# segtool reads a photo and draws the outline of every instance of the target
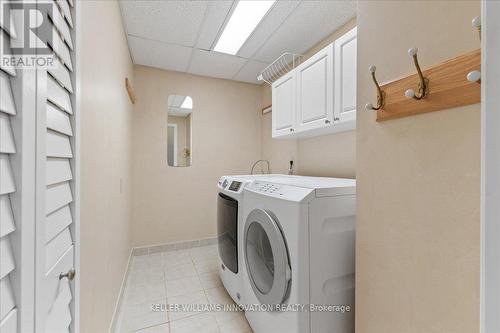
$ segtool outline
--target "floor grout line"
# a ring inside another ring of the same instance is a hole
[[[194,275],[183,276],[182,269],[179,272],[181,277],[172,280],[179,280],[196,277],[200,285],[201,290],[191,291],[171,297],[180,297],[185,295],[198,293],[204,297],[203,303],[212,304],[209,297],[209,291],[214,289],[223,288],[218,281],[213,280],[212,274],[217,275],[217,266],[212,268],[208,261],[213,261],[217,262],[217,253],[212,253],[214,244],[206,245],[208,251],[207,255],[203,255],[203,246],[191,249],[187,249],[179,250],[179,254],[172,254],[177,251],[163,252],[165,253],[157,252],[146,255],[139,261],[135,261],[129,268],[129,277],[126,282],[125,287],[130,292],[134,293],[133,288],[147,288],[152,285],[156,285],[158,280],[164,285],[159,288],[164,291],[164,296],[159,299],[165,302],[166,310],[165,318],[159,317],[161,321],[166,320],[166,322],[156,323],[148,323],[144,319],[143,327],[132,330],[122,330],[119,332],[138,332],[151,328],[165,326],[170,333],[172,328],[171,324],[185,320],[193,320],[193,318],[206,315],[211,317],[210,322],[218,332],[222,331],[220,320],[215,312],[211,311],[202,311],[195,313],[188,314],[184,317],[173,319],[171,313],[168,309],[170,294],[167,284],[167,268],[172,267],[190,264],[194,267]],[[151,295],[158,294],[153,290],[158,290],[156,286],[146,292],[148,293],[143,302],[139,293],[137,304],[123,300],[120,312],[131,306],[150,303],[154,305],[155,301],[150,301]],[[213,304],[226,304],[219,292],[214,292],[212,296],[216,297]],[[134,327],[133,320],[140,320],[141,316],[137,316],[124,327]],[[167,254],[179,257],[172,259],[173,263],[167,264]],[[134,285],[130,284],[132,274],[134,277]],[[202,275],[205,275],[206,283],[202,283]],[[120,329],[124,326],[120,319]],[[142,276],[148,277],[141,281]],[[184,256],[190,259],[184,261]],[[181,254],[180,251],[187,251]],[[161,273],[161,277],[156,275]],[[193,304],[197,304],[196,300]]]
[[[163,286],[165,293],[165,305],[168,306],[168,292],[166,282],[166,276],[165,267],[163,264],[163,260],[162,261],[161,265],[162,267],[163,282]],[[166,311],[167,321],[168,330],[169,332],[171,331],[170,326],[170,314],[168,310]],[[163,255],[164,254],[161,254],[161,258],[163,259]]]

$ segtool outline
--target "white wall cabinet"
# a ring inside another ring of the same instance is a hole
[[[301,64],[296,68],[273,83],[272,88],[273,125],[272,134],[273,138],[284,138],[307,137],[322,135],[356,129],[356,39],[357,29],[355,28],[327,46]]]
[[[353,29],[335,41],[335,90],[335,109],[334,107],[336,121],[343,124],[348,122],[354,124],[356,117],[356,68],[357,42],[356,29]]]
[[[296,131],[301,132],[321,128],[332,123],[334,118],[333,105],[333,69],[334,65],[333,58],[333,44],[330,44],[300,65],[295,69],[296,81],[296,113],[297,117],[296,126]]]
[[[273,83],[272,88],[272,100],[273,110],[272,114],[273,136],[280,136],[289,135],[294,132],[295,118],[295,80],[294,76],[295,72],[290,72]]]

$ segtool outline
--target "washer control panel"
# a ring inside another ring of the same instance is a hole
[[[242,184],[243,183],[239,181],[235,181],[233,180],[230,185],[228,190],[231,191],[238,192],[240,189]]]
[[[255,181],[249,186],[252,191],[274,196],[283,196],[287,186],[282,185],[278,184],[265,182],[261,181]]]
[[[262,181],[255,181],[249,185],[245,188],[249,191],[272,197],[279,198],[285,200],[301,202],[312,194],[313,195],[314,190],[306,188],[297,187],[284,184],[271,183]]]
[[[249,181],[241,180],[235,180],[231,178],[227,177],[221,177],[218,182],[218,185],[219,189],[222,189],[226,191],[231,192],[240,193]]]
[[[270,194],[277,192],[281,187],[281,185],[269,183],[264,183],[256,182],[256,186],[255,189],[260,192],[268,193],[272,193]]]

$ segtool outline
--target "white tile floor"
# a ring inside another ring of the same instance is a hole
[[[218,261],[216,244],[195,248],[133,257],[128,276],[118,317],[117,332],[168,333],[252,333],[243,312],[211,312],[205,311],[195,312],[175,311],[152,311],[152,304],[233,304],[232,300],[223,287],[217,272]]]

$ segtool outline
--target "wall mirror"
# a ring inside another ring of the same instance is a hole
[[[170,95],[168,98],[168,110],[167,133],[167,162],[170,167],[187,167],[191,165],[192,158],[191,149],[192,133],[191,129],[193,105],[193,101],[190,96],[178,95]]]

